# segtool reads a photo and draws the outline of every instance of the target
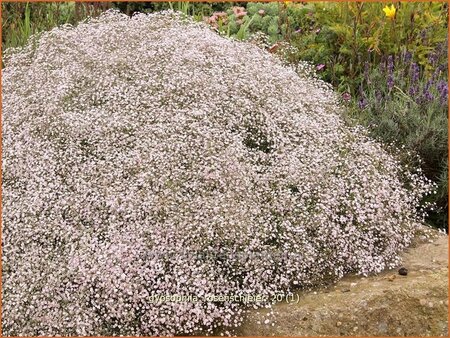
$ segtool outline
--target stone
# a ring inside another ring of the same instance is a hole
[[[401,267],[398,271],[399,275],[406,276],[407,276],[408,272],[408,269],[404,268],[406,267]]]
[[[378,332],[381,334],[385,334],[388,330],[388,326],[386,322],[380,322],[378,325]]]

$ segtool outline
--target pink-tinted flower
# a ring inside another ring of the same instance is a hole
[[[350,93],[346,92],[342,94],[342,99],[345,101],[349,101],[351,100],[351,96]]]
[[[231,8],[236,18],[241,18],[248,14],[247,13],[244,7],[239,7],[235,6]]]
[[[421,219],[417,212],[420,201],[433,187],[418,174],[403,170],[398,159],[360,127],[351,127],[344,123],[335,91],[310,74],[314,67],[301,62],[295,69],[280,62],[278,57],[247,43],[231,41],[177,13],[167,12],[127,16],[110,10],[99,17],[74,27],[58,27],[5,58],[2,74],[2,140],[3,144],[2,191],[3,270],[2,323],[4,336],[93,336],[104,335],[151,336],[212,335],[218,326],[230,331],[242,324],[249,306],[243,300],[213,301],[202,297],[253,295],[268,298],[268,302],[250,303],[256,308],[271,307],[275,295],[286,295],[296,287],[310,286],[341,277],[349,271],[367,275],[398,264],[398,253],[410,243]],[[274,324],[271,311],[262,323]],[[407,190],[400,177],[406,177],[411,189]],[[192,295],[199,300],[178,301]],[[213,23],[224,16],[213,15]],[[216,73],[221,79],[210,81]]]
[[[213,15],[208,18],[208,23],[211,24],[215,24],[217,21],[217,16]]]
[[[325,68],[325,64],[320,64],[316,66],[317,71],[320,71],[324,69]]]

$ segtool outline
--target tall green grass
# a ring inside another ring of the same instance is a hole
[[[49,30],[56,26],[69,23],[74,24],[90,16],[96,16],[104,10],[111,7],[111,3],[78,3],[72,2],[25,3],[7,2],[2,2],[2,46],[3,50],[12,47],[19,47],[24,45],[30,36],[36,33]]]

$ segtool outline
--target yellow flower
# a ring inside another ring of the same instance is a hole
[[[391,7],[387,6],[384,7],[383,10],[388,18],[390,19],[394,19],[395,17],[396,11],[396,7],[395,9],[394,5],[391,5]]]

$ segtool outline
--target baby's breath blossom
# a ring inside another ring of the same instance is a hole
[[[398,263],[398,252],[408,245],[420,220],[415,211],[421,197],[432,188],[419,174],[409,174],[400,168],[398,161],[377,142],[367,137],[364,129],[347,127],[340,117],[339,97],[324,83],[306,74],[307,66],[290,69],[277,57],[251,44],[227,40],[206,27],[170,12],[129,17],[111,11],[76,27],[62,26],[33,39],[22,50],[7,53],[3,78],[3,329],[4,335],[163,335],[211,333],[220,325],[230,332],[240,324],[247,308],[270,307],[270,301],[248,304],[240,302],[153,302],[156,296],[258,295],[268,297],[355,272],[367,275]],[[410,181],[408,191],[400,181],[401,176]]]

